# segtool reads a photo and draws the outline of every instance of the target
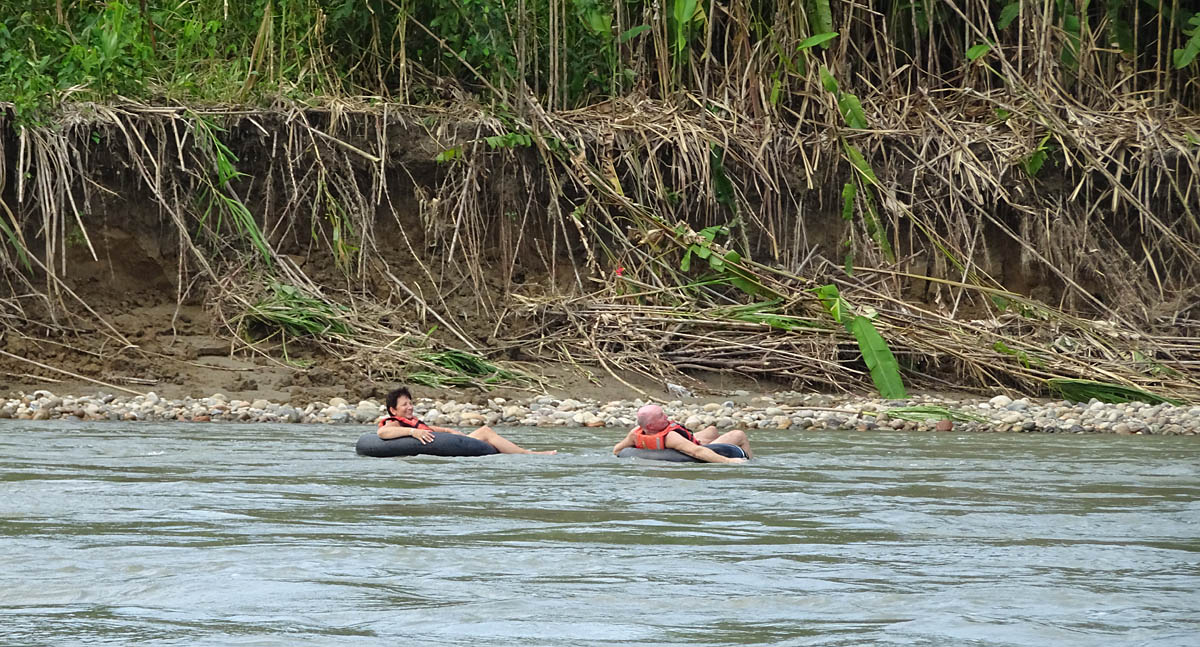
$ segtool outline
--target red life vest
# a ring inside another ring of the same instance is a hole
[[[689,430],[685,427],[676,422],[671,421],[665,429],[657,433],[652,433],[644,431],[640,426],[634,429],[634,441],[636,449],[666,449],[666,436],[673,432],[679,433],[686,439],[694,444],[700,444]]]
[[[388,421],[394,421],[402,427],[429,430],[433,430],[427,424],[420,420],[415,418],[411,419],[400,418],[395,416],[388,416],[379,421],[378,426],[381,427],[385,425]]]

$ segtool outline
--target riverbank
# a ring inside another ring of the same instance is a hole
[[[847,429],[866,432],[878,430],[1049,433],[1109,433],[1125,435],[1196,435],[1200,428],[1200,406],[1150,405],[1142,402],[1122,403],[1042,401],[998,395],[986,400],[921,394],[899,402],[787,391],[753,397],[745,390],[734,390],[722,397],[674,400],[665,405],[672,417],[695,430],[711,424],[720,429],[795,431]],[[249,401],[218,394],[200,398],[165,399],[153,393],[131,397],[100,393],[94,396],[57,395],[45,389],[0,401],[0,419],[96,421],[159,421],[371,425],[384,414],[384,405],[376,398],[354,402],[336,397],[299,406],[262,399]],[[609,427],[623,430],[633,426],[635,410],[646,402],[640,399],[603,401],[543,396],[524,398],[491,397],[481,402],[460,402],[454,399],[417,398],[417,415],[428,423],[454,427]]]

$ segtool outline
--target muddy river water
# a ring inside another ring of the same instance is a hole
[[[0,421],[0,644],[7,645],[671,645],[886,645],[1059,646],[1200,644],[1200,441],[1193,437],[1154,437],[757,431],[751,438],[759,457],[741,467],[661,464],[616,459],[608,451],[621,432],[601,429],[504,429],[504,434],[529,448],[560,448],[559,456],[386,459],[357,458],[352,447],[363,427]]]

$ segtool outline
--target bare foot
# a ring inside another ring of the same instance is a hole
[[[557,450],[550,450],[548,451],[529,451],[528,454],[549,455],[553,455],[557,454]]]

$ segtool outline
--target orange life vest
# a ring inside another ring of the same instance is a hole
[[[673,432],[679,433],[686,439],[694,444],[700,444],[689,430],[685,427],[677,422],[671,421],[665,429],[657,433],[646,432],[639,426],[634,429],[634,441],[636,449],[666,449],[666,439],[667,435]]]
[[[378,426],[381,427],[385,425],[388,421],[394,421],[403,427],[427,430],[432,430],[427,424],[420,420],[415,418],[411,419],[400,418],[395,416],[388,416],[379,421]]]

